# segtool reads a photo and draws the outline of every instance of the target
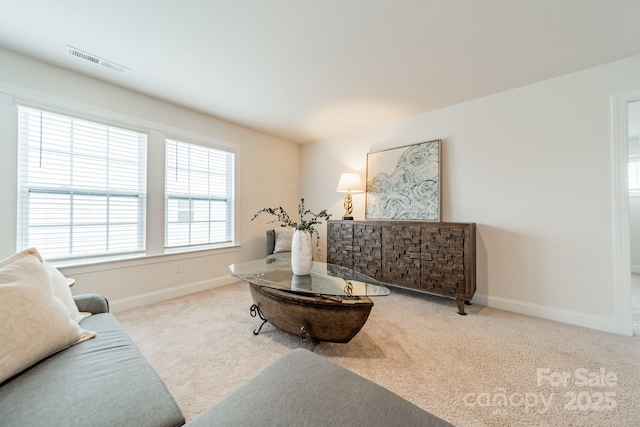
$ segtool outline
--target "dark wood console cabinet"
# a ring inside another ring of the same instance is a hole
[[[456,298],[459,314],[465,314],[464,305],[470,301],[476,290],[476,236],[474,223],[423,222],[415,221],[379,221],[329,221],[327,229],[327,262],[351,268],[385,283],[396,286]]]

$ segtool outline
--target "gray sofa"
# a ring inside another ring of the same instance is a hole
[[[267,256],[271,255],[274,253],[275,245],[275,232],[272,228],[272,230],[267,230],[266,233],[266,252]]]
[[[54,354],[0,384],[0,426],[106,426],[179,426],[185,424],[184,416],[164,384],[108,309],[108,301],[99,295],[82,295],[74,298],[81,311],[96,313],[80,322],[83,328],[98,332],[96,337]],[[446,422],[437,418],[380,386],[322,357],[303,349],[296,349],[279,359],[226,397],[199,415],[187,425],[196,427],[215,426],[332,426],[339,425],[362,426],[451,426]]]
[[[275,230],[271,229],[266,231],[266,260],[279,259],[290,259],[291,255],[291,251],[276,252],[276,235]]]
[[[185,419],[165,385],[145,359],[117,320],[109,311],[107,300],[99,295],[92,294],[74,297],[80,311],[94,313],[80,322],[82,328],[97,332],[96,337],[61,351],[43,360],[2,383],[0,387],[0,426],[158,426],[168,427],[184,425]]]

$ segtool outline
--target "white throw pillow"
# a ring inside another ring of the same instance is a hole
[[[291,252],[291,247],[293,235],[295,230],[289,227],[276,227],[274,230],[275,234],[275,238],[274,253],[285,252]]]
[[[86,316],[81,315],[74,300],[68,283],[64,275],[56,268],[47,262],[43,262],[43,264],[48,273],[52,283],[55,296],[62,301],[69,312],[71,318],[78,323]]]
[[[55,296],[50,276],[43,264],[40,254],[34,249],[28,249],[0,262],[0,383],[50,355],[79,342],[94,337],[95,333],[82,330],[76,321],[70,318],[69,312],[63,303]]]

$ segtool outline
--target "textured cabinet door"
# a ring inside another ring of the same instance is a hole
[[[395,284],[412,288],[421,288],[421,283],[420,277],[421,273],[420,263],[421,265],[421,226],[417,224],[393,223],[387,223],[382,226],[382,255],[383,273],[382,280],[388,283]]]
[[[382,249],[382,226],[374,222],[359,222],[354,222],[353,229],[353,269],[378,280],[382,280],[383,274]]]
[[[353,240],[354,236],[353,229],[353,221],[329,221],[327,228],[327,262],[331,264],[347,267],[353,269]]]
[[[458,224],[449,224],[445,225],[427,225],[422,228],[421,259],[421,287],[426,291],[468,300],[472,297],[475,290],[475,278],[472,285],[471,256],[476,257],[471,252],[475,244],[471,232],[474,227]]]

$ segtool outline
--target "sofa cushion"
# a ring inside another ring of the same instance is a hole
[[[88,331],[85,335],[77,323],[71,319],[69,312],[62,302],[54,295],[54,291],[49,274],[45,268],[38,252],[34,248],[19,253],[0,262],[0,343],[0,383],[40,360],[71,345],[92,336]]]
[[[269,426],[273,425],[288,426],[392,426],[451,427],[449,423],[423,410],[388,390],[322,357],[303,349],[296,349],[279,359],[212,407],[202,413],[189,423],[189,427],[203,427],[215,425],[228,426]]]
[[[275,237],[275,241],[273,253],[291,252],[293,234],[295,230],[289,227],[277,227],[274,229]]]
[[[81,322],[81,326],[98,332],[96,338],[58,353],[33,366],[0,386],[0,412],[3,426],[149,426],[172,427],[184,424],[184,417],[166,387],[112,314],[105,313],[92,315]]]

